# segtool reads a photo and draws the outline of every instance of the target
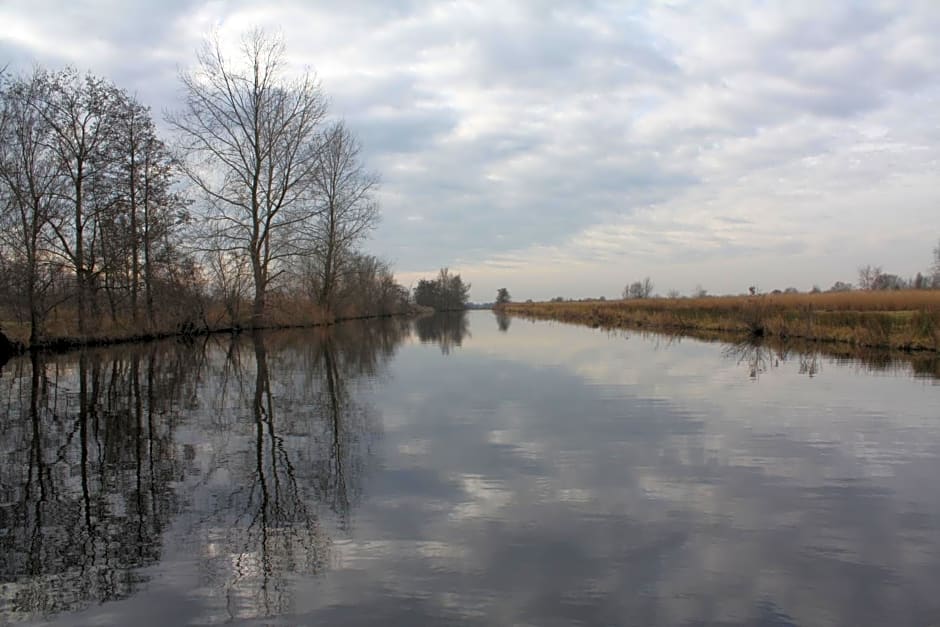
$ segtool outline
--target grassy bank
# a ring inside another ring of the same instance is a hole
[[[43,338],[38,342],[30,346],[27,324],[13,320],[0,321],[0,358],[32,350],[51,351],[65,351],[80,348],[159,340],[175,337],[190,337],[221,333],[236,333],[253,328],[249,307],[245,306],[233,315],[213,305],[198,317],[190,316],[164,317],[154,324],[136,323],[129,319],[120,318],[115,321],[102,316],[95,320],[90,331],[83,336],[77,335],[74,315],[57,313],[44,328]],[[284,329],[322,327],[345,321],[418,315],[426,312],[424,308],[414,306],[390,312],[377,312],[348,309],[333,315],[326,314],[318,307],[291,302],[286,304],[275,300],[262,329]]]
[[[940,350],[940,290],[912,290],[908,291],[765,295],[742,297],[716,297],[677,299],[656,298],[613,301],[511,303],[504,310],[513,315],[575,323],[604,328],[643,328],[668,331],[712,331],[755,337],[799,338],[813,341],[844,342],[857,346],[936,351]]]

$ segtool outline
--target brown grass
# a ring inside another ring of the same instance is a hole
[[[794,294],[676,299],[655,298],[608,301],[513,303],[506,307],[507,313],[535,318],[556,320],[606,328],[638,328],[732,332],[743,335],[846,342],[859,346],[898,348],[908,350],[940,350],[940,290],[909,290],[905,291]]]
[[[175,336],[247,329],[252,327],[251,302],[239,303],[234,317],[221,303],[210,302],[201,310],[176,309],[161,313],[152,327],[144,319],[135,324],[127,314],[113,321],[106,311],[90,316],[86,335],[79,337],[77,325],[77,313],[74,306],[67,304],[57,307],[46,320],[43,326],[42,341],[37,345],[44,348],[63,349],[87,345],[102,345]],[[373,312],[363,311],[347,308],[335,315],[330,315],[317,305],[304,298],[271,292],[268,296],[263,328],[292,328],[328,325],[343,320],[375,316]],[[0,333],[21,348],[28,348],[29,325],[0,309]]]

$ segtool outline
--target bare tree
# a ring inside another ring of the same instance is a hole
[[[933,262],[932,269],[931,286],[936,289],[940,288],[940,240],[937,245],[933,250]]]
[[[331,125],[324,133],[319,163],[314,179],[319,196],[321,213],[316,230],[316,253],[318,258],[320,297],[321,304],[330,312],[335,308],[334,298],[338,280],[346,270],[346,261],[353,248],[378,221],[378,210],[372,196],[378,180],[376,175],[364,169],[360,159],[360,146],[358,141],[341,121]]]
[[[866,265],[859,267],[858,272],[859,281],[858,283],[859,289],[866,290],[870,290],[877,289],[878,282],[883,273],[882,268],[879,266]]]
[[[59,198],[63,192],[64,181],[55,152],[49,148],[51,130],[37,110],[45,97],[50,84],[41,73],[26,78],[7,79],[0,81],[0,210],[0,242],[6,250],[10,267],[4,269],[18,285],[25,298],[30,328],[30,344],[35,344],[42,334],[43,320],[53,304],[47,295],[58,273],[50,244],[52,228],[60,223]]]
[[[55,233],[62,253],[74,270],[77,287],[77,313],[78,331],[81,336],[86,333],[87,304],[95,274],[97,234],[96,221],[99,213],[111,196],[106,184],[107,170],[109,166],[109,143],[114,139],[112,134],[115,97],[118,93],[109,82],[89,74],[82,77],[74,70],[69,69],[56,73],[38,72],[34,80],[40,80],[46,85],[42,98],[36,101],[34,107],[50,130],[49,147],[54,153],[66,182],[62,196],[70,207],[73,219],[56,226]]]
[[[154,290],[161,253],[166,253],[167,242],[179,225],[187,220],[186,203],[180,194],[173,190],[179,168],[158,136],[149,109],[122,92],[119,96],[120,103],[114,121],[115,142],[113,148],[115,204],[116,213],[122,216],[123,236],[118,238],[122,243],[127,286],[130,293],[131,314],[135,325],[139,323],[140,312],[139,299],[142,287],[148,324],[152,327],[156,324],[155,317]]]
[[[319,213],[314,175],[319,165],[320,126],[327,106],[318,83],[312,74],[305,71],[295,78],[288,77],[284,61],[284,46],[281,38],[257,29],[242,38],[239,62],[233,62],[224,55],[218,36],[208,41],[198,55],[197,70],[181,75],[186,100],[182,110],[168,116],[168,122],[179,132],[187,161],[184,169],[207,202],[207,218],[224,237],[224,249],[249,258],[254,286],[253,325],[262,327],[267,289],[284,270],[284,260],[301,252],[309,242],[303,238]]]
[[[625,287],[622,295],[624,299],[633,298],[637,298],[641,299],[650,297],[654,289],[654,285],[648,276],[643,279],[643,280],[634,282],[626,286]]]

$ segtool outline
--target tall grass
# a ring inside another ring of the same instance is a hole
[[[505,307],[508,313],[535,318],[550,319],[607,328],[647,328],[667,330],[720,331],[755,337],[765,336],[846,342],[859,346],[900,348],[907,350],[940,350],[940,290],[907,290],[906,291],[793,294],[675,299],[657,298],[608,301],[513,303]]]

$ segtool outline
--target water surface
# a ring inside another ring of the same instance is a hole
[[[570,625],[926,625],[940,623],[940,410],[940,385],[900,362],[839,360],[812,353],[622,333],[496,317],[488,311],[468,315],[339,325],[331,330],[291,331],[122,347],[9,362],[0,375],[0,623],[72,625],[349,624]]]

